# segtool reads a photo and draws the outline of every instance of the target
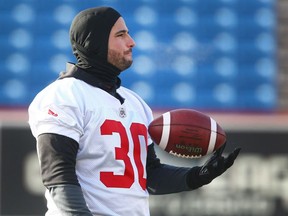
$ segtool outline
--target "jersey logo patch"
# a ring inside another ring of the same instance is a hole
[[[54,112],[50,109],[48,110],[48,114],[53,116],[56,117],[58,116],[58,114]]]
[[[125,118],[126,116],[126,112],[125,108],[121,107],[119,109],[119,115],[121,118]]]

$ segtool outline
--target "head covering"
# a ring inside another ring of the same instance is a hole
[[[77,62],[76,66],[95,76],[99,79],[105,82],[109,83],[113,83],[117,81],[117,78],[121,71],[121,70],[111,64],[107,62],[108,50],[108,44],[110,32],[112,28],[115,23],[121,16],[117,11],[110,7],[97,7],[84,10],[77,14],[72,23],[70,29],[70,41],[72,46],[73,54],[77,57]]]

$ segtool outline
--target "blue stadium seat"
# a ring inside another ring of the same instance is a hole
[[[21,106],[27,106],[40,90],[58,77],[58,68],[65,68],[65,60],[75,62],[69,43],[68,33],[74,13],[86,8],[106,4],[119,10],[123,15],[132,36],[136,36],[140,32],[147,31],[155,39],[150,42],[145,34],[140,39],[147,43],[153,43],[150,47],[141,47],[135,48],[134,57],[147,56],[155,67],[151,66],[153,71],[143,72],[131,67],[128,72],[121,74],[123,85],[132,88],[137,88],[141,95],[141,88],[146,88],[148,92],[145,96],[150,106],[162,109],[176,107],[187,107],[203,109],[260,110],[273,110],[277,105],[277,86],[275,82],[277,75],[273,70],[273,63],[276,64],[275,53],[275,13],[274,8],[275,0],[268,1],[250,0],[223,1],[219,0],[191,1],[153,1],[133,0],[128,4],[118,1],[110,1],[100,0],[95,2],[88,0],[59,0],[39,1],[35,0],[23,1],[10,0],[0,2],[0,45],[1,49],[0,58],[1,75],[0,86],[0,106],[10,105]],[[7,65],[7,59],[15,53],[20,53],[26,56],[29,62],[33,62],[29,71],[18,73],[11,70]],[[12,79],[20,80],[19,88],[25,88],[26,93],[16,98],[9,97],[3,89],[4,83]],[[26,38],[30,45],[22,46],[14,42],[14,47],[10,39],[12,33],[19,28],[30,33],[31,38]],[[30,12],[30,20],[22,21],[15,15],[15,11],[20,4],[25,4]],[[180,70],[192,70],[188,73],[177,71],[174,65],[178,56],[185,56],[191,58],[191,62]],[[266,59],[272,62],[270,71],[262,72],[264,66],[258,63]],[[52,58],[59,54],[63,55],[58,62],[51,66]],[[190,20],[184,21],[180,11],[186,12]],[[60,8],[66,11],[63,17],[56,11]],[[225,58],[230,60],[226,63],[220,61]],[[265,98],[260,95],[264,93],[270,97]],[[184,36],[176,41],[180,33]],[[232,22],[224,22],[229,18]],[[56,32],[58,32],[58,37],[54,38]]]

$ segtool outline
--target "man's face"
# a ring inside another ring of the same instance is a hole
[[[112,28],[109,36],[108,49],[108,62],[123,71],[124,70],[130,67],[133,61],[132,54],[132,49],[135,45],[134,41],[131,37],[128,32],[128,29],[123,18],[121,16],[116,22]]]

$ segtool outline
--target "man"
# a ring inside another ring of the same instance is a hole
[[[135,44],[121,15],[115,10],[109,7],[99,7],[85,10],[81,12],[74,18],[70,30],[70,38],[73,52],[77,59],[77,64],[68,63],[66,72],[61,75],[59,79],[48,86],[37,95],[29,107],[29,123],[33,134],[37,140],[37,148],[43,183],[47,189],[46,195],[48,210],[46,215],[130,215],[145,216],[149,215],[148,194],[165,194],[193,190],[211,182],[215,178],[223,173],[232,165],[241,149],[237,149],[225,158],[218,152],[202,167],[185,168],[161,164],[155,153],[153,144],[147,132],[147,127],[153,118],[151,110],[143,100],[135,93],[121,86],[121,82],[118,75],[132,64],[132,49]]]

